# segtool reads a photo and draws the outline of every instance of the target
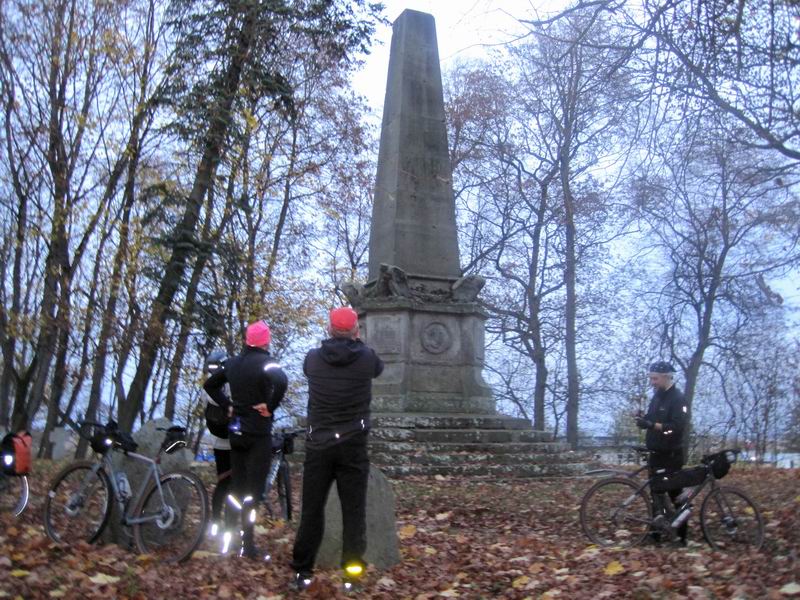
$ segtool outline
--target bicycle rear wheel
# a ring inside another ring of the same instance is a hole
[[[716,549],[728,551],[734,551],[751,549],[758,550],[764,542],[764,527],[762,518],[758,509],[752,500],[743,492],[737,489],[729,487],[718,487],[705,498],[701,507],[700,520],[704,536],[709,544]]]
[[[291,486],[289,468],[287,461],[281,461],[274,484],[267,486],[265,497],[265,507],[271,519],[280,519],[289,522],[292,518]]]
[[[44,524],[47,535],[56,543],[71,543],[82,540],[92,543],[97,539],[106,525],[110,516],[112,495],[110,482],[106,473],[99,465],[88,461],[80,461],[69,465],[55,476],[45,497],[44,512]]]
[[[163,496],[153,481],[142,495],[133,513],[133,519],[147,519],[147,521],[133,524],[134,540],[140,552],[153,555],[163,562],[179,562],[188,559],[203,539],[209,518],[207,493],[201,481],[194,474],[186,472],[175,472],[160,476],[160,483]]]
[[[582,499],[580,510],[580,520],[583,531],[594,543],[604,546],[633,546],[642,542],[650,530],[651,518],[651,504],[644,492],[639,490],[639,485],[631,480],[622,478],[610,478],[598,482],[589,489]]]
[[[23,512],[28,502],[29,496],[29,486],[27,476],[7,475],[0,471],[0,513],[12,513],[15,517]]]

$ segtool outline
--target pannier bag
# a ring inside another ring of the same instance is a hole
[[[16,433],[10,433],[5,436],[0,444],[2,457],[2,464],[3,472],[7,475],[27,475],[30,471],[32,459],[31,455],[32,441],[32,437],[27,431]]]
[[[228,429],[229,423],[229,418],[226,410],[213,403],[207,402],[205,412],[206,423],[210,433],[216,437],[226,439],[229,437]]]
[[[684,469],[668,475],[657,475],[652,482],[652,491],[655,493],[662,493],[683,488],[696,486],[702,484],[706,477],[706,468],[701,466],[692,468]]]
[[[701,460],[703,464],[710,465],[713,474],[716,479],[720,479],[727,475],[730,470],[732,463],[736,462],[737,454],[734,450],[724,450],[717,453],[704,456]]]

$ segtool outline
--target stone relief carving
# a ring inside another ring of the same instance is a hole
[[[485,284],[485,279],[477,275],[470,275],[460,278],[454,282],[449,290],[429,289],[422,283],[410,284],[405,271],[393,265],[381,264],[379,276],[373,285],[369,287],[353,282],[340,282],[339,289],[344,293],[353,308],[361,307],[366,299],[381,299],[408,298],[417,302],[434,303],[445,303],[450,302],[465,303],[476,302],[478,294]]]
[[[446,326],[440,322],[432,322],[423,328],[421,335],[421,344],[425,350],[433,354],[439,354],[448,350],[452,345],[452,335]]]

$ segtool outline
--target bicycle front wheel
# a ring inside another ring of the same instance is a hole
[[[27,476],[7,475],[0,471],[0,513],[12,513],[15,517],[23,512],[28,502],[29,496],[29,486]]]
[[[200,479],[190,472],[172,472],[160,477],[160,490],[152,481],[142,495],[133,513],[133,520],[142,520],[133,524],[133,534],[136,545],[140,552],[153,555],[162,562],[180,562],[189,558],[200,543],[204,535],[209,517],[207,493]]]
[[[72,543],[82,540],[92,543],[97,539],[108,522],[111,510],[111,486],[107,475],[98,464],[87,461],[80,461],[69,465],[54,477],[45,498],[44,511],[44,524],[47,535],[56,543]]]
[[[651,505],[646,495],[634,481],[622,478],[612,478],[602,480],[593,485],[583,497],[580,508],[580,520],[582,529],[589,539],[601,546],[633,546],[642,542],[650,530],[651,518]]]
[[[705,498],[701,507],[700,520],[703,533],[706,540],[713,548],[728,551],[735,551],[751,549],[758,550],[764,542],[764,527],[762,518],[758,509],[752,500],[743,492],[737,489],[729,487],[717,487]]]

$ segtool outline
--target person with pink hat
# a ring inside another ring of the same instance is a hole
[[[248,558],[269,560],[269,556],[261,553],[255,545],[254,532],[257,505],[264,487],[271,460],[271,434],[273,415],[285,394],[288,383],[287,378],[281,367],[269,353],[271,334],[269,327],[264,321],[256,321],[247,327],[244,348],[238,355],[228,358],[223,365],[212,374],[204,384],[204,389],[214,401],[231,415],[229,430],[232,476],[231,491],[226,501],[235,509],[241,511],[241,544],[240,555]],[[227,552],[235,538],[234,532],[240,529],[232,523],[226,523],[226,530],[223,534],[223,554]],[[227,382],[230,392],[230,400],[223,390]]]
[[[342,562],[346,592],[356,585],[365,568],[363,555],[366,548],[366,493],[369,470],[367,439],[369,427],[372,381],[382,373],[384,365],[376,353],[359,339],[358,315],[352,308],[345,307],[332,310],[329,316],[328,338],[319,347],[308,352],[302,369],[308,380],[307,432],[305,446],[301,518],[293,550],[292,566],[295,572],[293,584],[298,591],[311,586],[316,556],[323,537],[325,505],[330,487],[335,480],[340,499],[343,525]]]

